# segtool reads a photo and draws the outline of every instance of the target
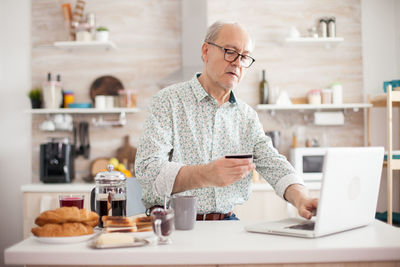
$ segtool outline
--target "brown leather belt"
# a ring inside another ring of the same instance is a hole
[[[197,214],[196,219],[197,221],[212,220],[223,220],[227,217],[231,216],[232,214],[232,212],[230,212],[225,214],[223,213],[215,213],[201,214]]]
[[[234,212],[230,212],[225,214],[223,213],[215,213],[201,214],[197,214],[196,219],[197,221],[212,220],[223,220],[227,217],[231,216],[233,213]],[[164,208],[161,206],[154,206],[145,211],[148,216],[149,216],[151,212],[154,208],[159,208],[157,207]]]

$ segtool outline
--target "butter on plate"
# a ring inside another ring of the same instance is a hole
[[[127,234],[121,233],[104,233],[99,236],[96,241],[96,245],[100,246],[109,245],[116,245],[116,244],[120,245],[131,244],[135,242],[135,238],[132,236]]]
[[[136,238],[133,236],[129,234],[125,233],[104,233],[100,235],[99,235],[97,239],[91,244],[91,247],[96,248],[109,248],[130,247],[137,247],[144,246],[150,243],[146,240],[144,239]]]

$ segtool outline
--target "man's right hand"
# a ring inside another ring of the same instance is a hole
[[[204,165],[189,165],[181,167],[176,177],[172,191],[172,193],[177,193],[197,188],[217,186],[220,187],[227,186],[239,180],[247,175],[253,170],[255,169],[255,164],[252,163],[251,159],[244,159],[228,158],[223,157]]]
[[[221,187],[230,185],[248,175],[251,171],[255,169],[255,164],[253,164],[251,159],[244,159],[228,158],[223,157],[204,165],[204,169],[203,178],[207,186],[216,186]]]

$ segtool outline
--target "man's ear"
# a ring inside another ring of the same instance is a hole
[[[208,54],[209,46],[208,44],[204,42],[202,45],[201,49],[202,57],[201,55],[203,62],[207,62],[208,60]]]

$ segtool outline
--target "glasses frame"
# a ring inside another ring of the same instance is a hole
[[[223,50],[224,52],[224,60],[231,63],[236,61],[240,55],[241,59],[240,60],[241,63],[241,66],[245,68],[249,68],[256,60],[252,57],[248,55],[244,55],[239,53],[233,49],[225,48],[221,46],[211,42],[206,42],[206,43],[214,46]],[[228,60],[226,59],[226,55],[227,51],[230,51],[235,53],[238,55],[232,60]],[[243,65],[242,58],[245,57],[252,59],[250,60],[252,60],[250,64],[247,66]]]

